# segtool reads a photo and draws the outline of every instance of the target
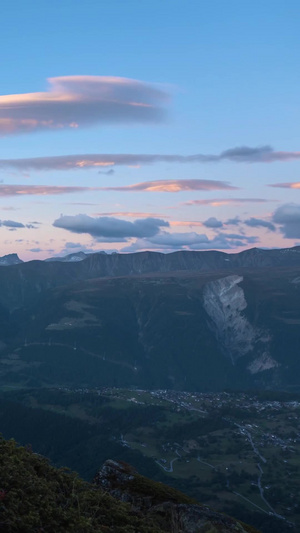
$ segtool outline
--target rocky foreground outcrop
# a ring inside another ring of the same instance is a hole
[[[254,528],[236,521],[232,518],[217,512],[204,505],[200,505],[183,494],[167,486],[148,479],[138,474],[136,470],[126,463],[108,460],[94,478],[94,483],[115,498],[131,505],[133,512],[137,513],[155,523],[163,531],[167,531],[171,533],[227,533],[231,532],[242,533],[255,533]]]
[[[153,482],[139,475],[128,465],[108,460],[97,475],[93,484],[84,482],[74,473],[52,467],[45,458],[32,452],[31,447],[25,448],[17,445],[14,440],[5,440],[0,436],[0,531],[4,533],[185,533],[256,533],[253,528],[239,523],[235,520],[195,504],[188,497],[162,484]]]

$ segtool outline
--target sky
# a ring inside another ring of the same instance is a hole
[[[254,247],[269,248],[300,245],[300,4],[298,0],[113,0],[8,0],[1,3],[0,164],[0,210],[1,256],[16,252],[22,260],[41,259],[82,251],[131,252],[150,250],[167,253],[178,250],[218,250],[233,253]]]

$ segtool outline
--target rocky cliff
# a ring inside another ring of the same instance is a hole
[[[243,280],[243,276],[231,275],[210,282],[206,284],[203,291],[204,307],[211,320],[212,329],[214,330],[217,337],[225,352],[234,365],[237,359],[253,352],[257,348],[252,361],[249,363],[248,368],[252,374],[279,366],[277,361],[272,358],[270,354],[270,343],[272,339],[270,334],[266,329],[260,328],[251,324],[244,312],[248,305],[246,299],[244,291],[240,284]]]
[[[162,530],[172,533],[203,533],[207,532],[214,533],[227,533],[231,532],[240,533],[255,533],[255,529],[220,513],[216,512],[209,508],[198,504],[183,494],[165,485],[150,480],[138,474],[136,470],[126,463],[107,460],[94,479],[95,484],[116,499],[130,504],[133,511],[141,514],[150,522],[154,521]]]

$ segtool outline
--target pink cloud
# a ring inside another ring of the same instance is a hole
[[[285,182],[287,183],[283,183],[273,184],[269,185],[270,187],[281,188],[300,189],[300,182]]]
[[[224,181],[194,179],[193,179],[181,179],[177,180],[158,180],[143,182],[127,186],[111,187],[103,187],[102,190],[113,191],[138,192],[168,192],[175,193],[184,191],[203,190],[232,190],[237,188],[230,185]]]
[[[49,85],[49,90],[45,92],[6,95],[0,96],[0,135],[5,135],[53,129],[76,128],[82,126],[90,126],[101,123],[155,122],[161,120],[164,114],[163,105],[168,99],[168,95],[158,87],[141,81],[124,78],[99,76],[66,76],[48,79]]]
[[[176,220],[174,221],[170,221],[170,226],[179,227],[202,227],[203,225],[204,224],[198,221],[184,221]]]

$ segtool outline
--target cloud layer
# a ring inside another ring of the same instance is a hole
[[[273,222],[280,225],[280,230],[283,234],[285,238],[300,238],[300,204],[285,204],[277,208],[274,213],[272,218]]]
[[[64,229],[73,233],[82,234],[87,234],[94,238],[97,242],[109,243],[118,242],[127,242],[133,239],[137,239],[133,242],[129,242],[127,246],[121,250],[127,252],[149,249],[175,250],[186,249],[196,250],[207,249],[232,249],[236,247],[246,246],[250,244],[258,242],[258,237],[254,236],[249,236],[242,234],[231,234],[223,232],[219,232],[212,239],[208,238],[206,234],[193,232],[189,232],[173,233],[165,231],[164,228],[171,226],[167,221],[155,218],[140,219],[130,222],[111,217],[102,217],[94,218],[84,214],[80,214],[73,216],[62,216],[58,219],[54,221],[53,226]],[[218,230],[220,226],[219,224],[215,226],[208,226]]]
[[[185,191],[204,190],[233,190],[238,188],[230,185],[224,181],[194,179],[182,179],[178,180],[156,180],[144,182],[126,186],[110,187],[103,187],[102,190],[111,191],[138,192],[171,192],[173,193]]]
[[[300,189],[300,182],[288,182],[284,183],[280,183],[268,185],[275,188],[281,188],[296,189]]]
[[[180,204],[181,205],[191,206],[196,205],[194,206],[201,205],[208,205],[213,207],[217,207],[225,205],[239,205],[245,203],[264,203],[271,200],[264,199],[260,198],[215,198],[213,199],[200,199],[188,201]]]
[[[99,188],[82,187],[70,186],[63,186],[23,185],[6,185],[0,184],[0,197],[22,196],[29,195],[40,195],[44,196],[66,194],[98,190]]]
[[[262,227],[268,229],[268,230],[273,232],[276,231],[274,224],[265,220],[256,218],[255,217],[251,217],[251,218],[244,221],[244,224],[250,227]]]
[[[66,76],[48,79],[49,90],[45,92],[6,95],[0,96],[0,135],[5,135],[44,130],[71,128],[109,123],[155,122],[161,120],[164,114],[163,105],[168,100],[168,96],[165,92],[151,84],[135,80],[125,78],[98,76]]]
[[[244,146],[229,149],[224,151],[219,154],[195,154],[191,155],[169,154],[84,154],[15,159],[0,159],[0,168],[12,168],[20,170],[67,170],[85,168],[96,168],[118,166],[127,166],[146,165],[164,162],[165,163],[217,163],[223,161],[229,161],[237,163],[270,163],[278,161],[282,162],[300,159],[300,152],[296,151],[275,151],[271,146],[255,147],[249,147]],[[133,82],[139,84],[142,93],[147,86],[141,82]],[[100,119],[97,114],[93,117],[93,123],[99,122]],[[160,112],[155,108],[146,108],[150,114],[149,109],[153,109],[152,114]],[[0,97],[0,118],[3,111],[1,105],[1,98],[9,98],[7,97]],[[0,119],[0,132],[4,133],[3,128],[1,131],[1,117]],[[138,105],[137,109],[145,109]],[[128,85],[131,80],[127,80]]]
[[[96,238],[100,242],[123,242],[130,238],[148,238],[154,236],[159,232],[161,227],[168,227],[169,223],[161,219],[150,218],[140,219],[131,222],[111,217],[102,217],[94,218],[84,214],[72,216],[62,216],[58,219],[54,221],[53,226],[67,230],[79,234],[86,233]]]
[[[0,220],[0,226],[2,226],[10,228],[16,228],[14,229],[21,228],[25,228],[25,225],[22,223],[16,221],[8,220]],[[34,226],[30,225],[29,225],[30,228]]]
[[[271,163],[277,161],[287,161],[295,159],[300,159],[300,151],[275,151],[269,144],[264,146],[256,147],[251,147],[243,146],[230,149],[223,152],[218,156],[210,156],[215,157],[219,160],[228,160],[243,163]]]
[[[158,250],[162,250],[166,252],[176,250],[218,250],[232,249],[236,247],[241,247],[250,244],[258,242],[258,238],[254,236],[247,236],[240,234],[232,234],[220,233],[211,239],[210,239],[204,234],[199,234],[195,232],[183,233],[174,233],[162,232],[149,239],[138,239],[121,250],[124,252],[134,252],[140,250],[154,249]]]
[[[107,212],[95,213],[92,215],[97,216],[102,216],[117,217],[119,216],[133,218],[159,218],[163,216],[165,217],[163,218],[169,218],[168,216],[159,214],[157,213],[141,212],[125,211],[110,211],[112,212]]]
[[[219,220],[214,217],[210,217],[210,218],[203,222],[203,224],[205,227],[214,229],[221,228],[223,225],[222,221]]]

